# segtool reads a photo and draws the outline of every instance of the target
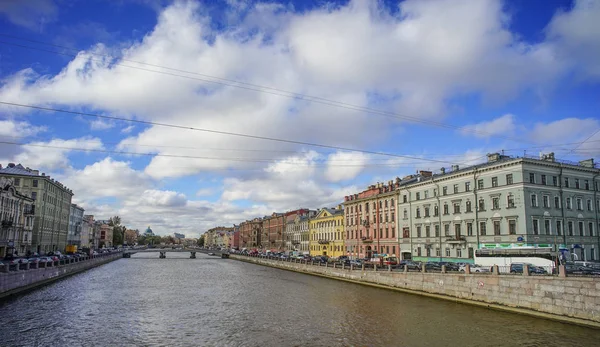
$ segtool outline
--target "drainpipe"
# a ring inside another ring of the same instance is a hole
[[[596,203],[597,199],[596,179],[599,175],[600,177],[600,171],[593,176],[592,184],[592,188],[594,191],[594,197],[592,202],[592,206],[596,205],[595,208],[596,223],[595,224],[596,232],[598,240],[598,248],[600,251],[600,230],[597,229],[600,225],[598,209],[600,208]]]
[[[563,241],[566,248],[567,246],[566,238],[567,230],[567,222],[565,218],[564,206],[565,202],[563,196],[563,168],[562,163],[559,163],[559,169],[560,167],[559,176],[559,195],[561,207],[562,229],[563,227]],[[559,251],[559,245],[554,245],[557,249],[557,255]]]
[[[408,214],[409,222],[409,231],[410,247],[411,259],[412,257],[413,238],[412,234],[413,230],[412,209],[411,190],[407,187],[406,189],[407,195],[408,196],[407,200],[409,204]]]
[[[473,184],[474,188],[473,190],[474,194],[475,214],[475,222],[476,240],[477,244],[475,250],[479,250],[480,240],[480,234],[478,216],[479,209],[478,198],[477,172],[477,168],[475,168],[473,174],[473,180],[474,178]]]
[[[380,248],[379,229],[380,231],[380,216],[379,197],[377,197],[376,200],[376,228],[375,232],[377,239],[377,254],[379,254]]]
[[[442,222],[441,203],[440,196],[441,192],[440,188],[439,183],[432,178],[432,182],[435,184],[437,193],[436,194],[437,203],[438,211],[439,234],[439,240],[440,262],[444,261],[443,260],[442,238]],[[434,210],[435,212],[435,207]],[[434,231],[435,233],[435,228]]]

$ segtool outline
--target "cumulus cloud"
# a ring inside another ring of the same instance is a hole
[[[600,154],[600,130],[600,120],[593,118],[582,119],[578,118],[566,118],[547,123],[541,122],[536,123],[528,136],[539,144],[548,145],[548,147],[540,149],[543,152],[555,151],[559,155],[575,155],[581,158],[598,157]],[[550,145],[557,142],[563,144],[569,144],[559,147]]]
[[[480,138],[487,138],[498,135],[505,136],[509,136],[513,134],[516,128],[515,121],[515,117],[511,114],[507,114],[502,116],[495,119],[465,126],[460,130],[461,134],[466,135],[473,135]]]
[[[22,147],[22,151],[14,156],[13,161],[23,163],[27,163],[27,166],[48,169],[65,169],[71,166],[68,156],[74,149],[83,150],[88,150],[103,149],[102,141],[98,138],[90,137],[81,137],[83,138],[70,139],[66,140],[62,139],[55,139],[48,141],[36,141],[28,143]]]
[[[24,121],[6,120],[0,120],[0,136],[15,137],[23,137],[32,136],[47,130],[47,128],[43,126],[36,126]]]
[[[90,122],[90,129],[93,130],[106,130],[114,127],[115,126],[114,122],[106,121],[101,119],[97,119]]]
[[[359,152],[337,152],[329,155],[325,175],[328,180],[332,182],[338,182],[353,179],[362,171],[363,171],[369,159],[367,155]]]

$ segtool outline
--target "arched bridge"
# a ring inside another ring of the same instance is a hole
[[[201,253],[218,256],[222,258],[229,258],[229,251],[208,250],[204,249],[186,248],[144,248],[142,249],[131,249],[123,251],[123,258],[130,258],[132,254],[139,253],[159,253],[159,258],[166,258],[166,252],[175,252],[179,253],[186,252],[190,253],[190,259],[196,259],[196,253]]]

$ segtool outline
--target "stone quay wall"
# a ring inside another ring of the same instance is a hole
[[[7,265],[2,267],[0,274],[0,300],[5,299],[11,296],[22,293],[57,280],[92,268],[113,261],[122,257],[122,252],[115,252],[117,253],[103,254],[84,259],[72,260],[67,263],[63,261],[52,264],[42,265],[38,267],[39,264],[22,264],[15,271],[15,266],[10,267]]]
[[[386,288],[404,292],[507,311],[591,327],[600,328],[600,279],[589,277],[532,276],[503,274],[461,273],[435,273],[399,271],[384,268],[374,269],[352,269],[338,265],[334,268],[332,264],[300,263],[294,260],[284,261],[236,255],[230,255],[232,259],[298,272]]]

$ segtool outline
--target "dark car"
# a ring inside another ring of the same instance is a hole
[[[408,269],[409,270],[421,271],[421,265],[420,263],[409,260],[401,260],[399,264],[399,267],[402,268],[406,265]]]
[[[512,263],[510,267],[510,273],[515,274],[522,274],[523,272],[524,266],[527,266],[530,274],[547,274],[546,270],[540,267],[532,265],[533,264],[523,263]]]

